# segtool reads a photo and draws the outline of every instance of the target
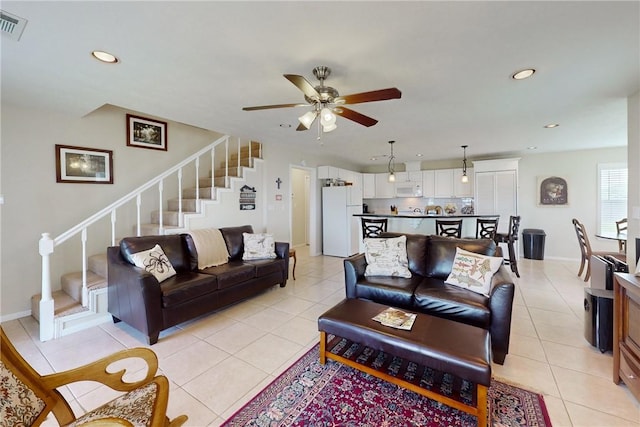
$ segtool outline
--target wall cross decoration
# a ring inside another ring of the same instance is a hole
[[[275,181],[277,185],[277,189],[280,189],[280,186],[282,182],[282,180],[278,177],[276,181]]]

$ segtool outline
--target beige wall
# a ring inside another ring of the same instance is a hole
[[[637,184],[640,182],[640,91],[628,98],[628,156],[629,172],[628,227],[628,234],[629,242],[627,251],[630,267],[635,272],[635,260],[638,256],[635,251],[635,238],[640,238],[640,185]]]

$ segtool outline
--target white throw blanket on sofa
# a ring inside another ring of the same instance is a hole
[[[212,228],[188,231],[192,237],[198,254],[198,269],[203,269],[224,264],[228,262],[229,255],[225,241],[219,229]]]

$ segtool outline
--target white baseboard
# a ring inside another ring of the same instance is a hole
[[[0,323],[1,323],[25,317],[31,316],[31,310],[26,310],[28,311],[24,311],[5,315],[0,315]]]

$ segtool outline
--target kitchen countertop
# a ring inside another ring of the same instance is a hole
[[[423,219],[434,218],[456,218],[454,219],[463,218],[495,218],[500,216],[498,215],[488,215],[466,214],[455,214],[451,215],[443,214],[439,215],[435,214],[411,213],[404,213],[394,214],[390,213],[371,213],[355,214],[352,216],[365,217],[397,218]]]

